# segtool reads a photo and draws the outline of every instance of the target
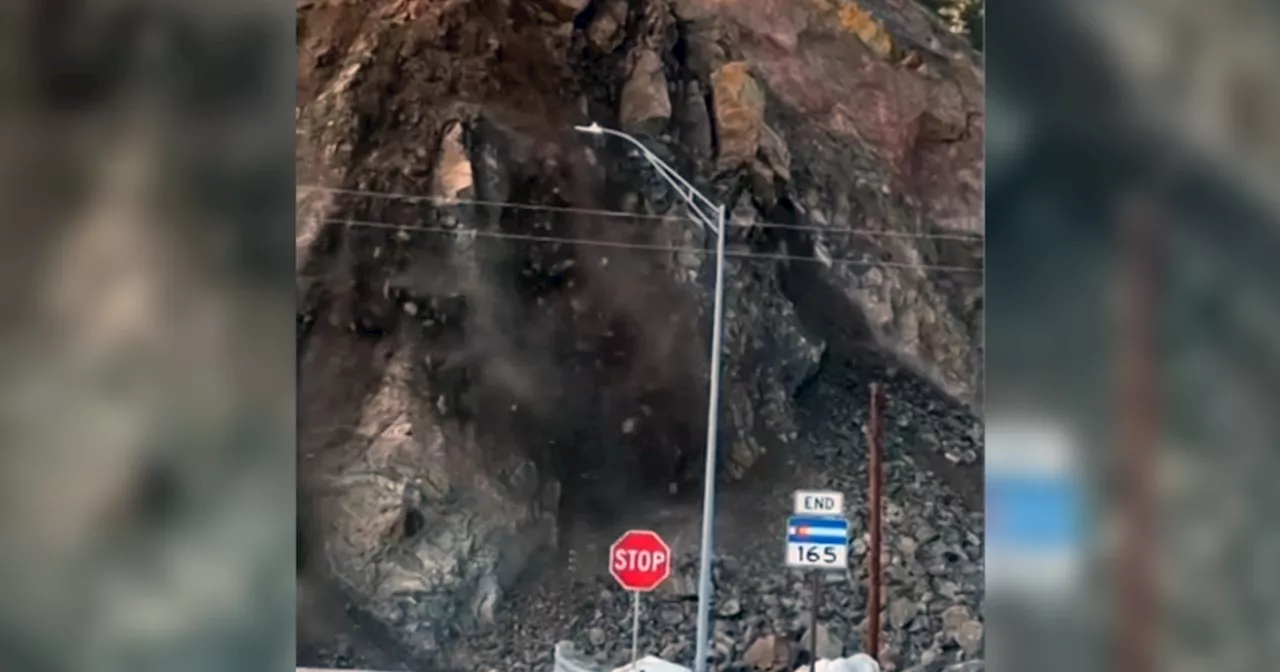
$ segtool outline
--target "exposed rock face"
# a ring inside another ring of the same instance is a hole
[[[603,53],[610,53],[620,46],[626,35],[622,29],[626,23],[628,6],[626,0],[603,0],[597,4],[597,12],[587,29],[587,36],[596,49]]]
[[[673,112],[668,92],[668,84],[664,74],[660,56],[650,49],[641,52],[631,75],[621,90],[620,98],[619,121],[623,130],[632,133],[643,133],[656,134],[663,131]]]
[[[695,475],[703,443],[712,264],[710,235],[686,220],[620,221],[567,213],[556,208],[596,208],[667,217],[683,213],[681,198],[618,141],[575,135],[570,127],[590,121],[629,129],[714,199],[730,205],[722,415],[725,476],[740,477],[768,450],[785,449],[796,434],[791,397],[828,352],[843,356],[869,351],[925,373],[952,396],[972,402],[979,388],[980,273],[921,269],[921,265],[976,268],[981,241],[921,237],[980,231],[981,76],[967,50],[911,3],[759,0],[599,1],[559,0],[508,3],[351,1],[307,4],[299,8],[299,180],[359,192],[305,191],[299,206],[301,479],[316,508],[329,570],[351,589],[353,600],[418,655],[437,656],[451,639],[488,620],[522,565],[556,544],[556,515],[569,491],[604,516],[626,493]],[[433,202],[389,197],[394,193],[430,195]],[[493,207],[505,201],[544,209]],[[579,246],[546,238],[594,240]]]
[[[571,21],[579,15],[589,4],[591,0],[546,0],[545,4],[555,17],[564,21]]]
[[[385,353],[391,358],[371,397],[366,401],[353,436],[346,439],[362,446],[362,462],[352,465],[325,465],[327,487],[340,494],[323,499],[322,516],[331,529],[325,535],[331,570],[346,581],[349,589],[365,598],[363,605],[372,616],[396,629],[413,649],[429,653],[440,651],[440,633],[432,624],[445,624],[465,628],[492,621],[504,581],[520,569],[517,559],[553,542],[557,485],[540,481],[531,462],[514,459],[484,466],[473,462],[486,453],[472,432],[440,418],[427,400],[416,397],[421,378],[415,374],[409,348],[396,348]]]
[[[723,170],[738,167],[753,158],[758,148],[764,117],[764,94],[750,74],[747,63],[739,61],[723,65],[712,74],[712,82],[716,124],[719,168]]]

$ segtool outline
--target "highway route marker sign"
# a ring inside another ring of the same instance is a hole
[[[810,516],[792,516],[787,520],[786,561],[788,566],[797,568],[818,569],[848,569],[849,522],[842,517]]]
[[[650,530],[628,530],[611,545],[609,553],[609,569],[611,574],[620,585],[633,594],[633,619],[632,670],[637,669],[638,659],[640,593],[654,590],[670,576],[672,568],[672,554],[669,546],[657,533]]]
[[[810,623],[810,632],[817,632],[818,607],[821,585],[821,570],[835,570],[848,569],[848,545],[850,533],[848,520],[844,516],[844,493],[829,491],[801,491],[794,493],[793,509],[794,515],[787,520],[786,541],[786,564],[791,567],[820,571],[811,571],[813,597],[811,602]],[[816,656],[810,660],[810,672],[816,672]]]

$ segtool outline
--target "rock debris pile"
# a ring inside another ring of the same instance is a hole
[[[866,467],[864,439],[831,428],[850,425],[831,422],[846,411],[830,402],[847,400],[850,370],[825,369],[798,403],[802,412],[800,445],[813,448],[809,462],[778,481],[772,492],[756,493],[781,506],[775,510],[721,506],[726,528],[751,527],[759,531],[747,541],[724,538],[719,544],[733,549],[715,559],[713,577],[716,588],[714,644],[715,670],[786,671],[815,652],[821,658],[833,658],[865,650],[868,548],[865,501]],[[882,663],[885,671],[983,670],[983,564],[982,513],[968,512],[953,488],[921,464],[919,453],[886,444]],[[482,667],[510,657],[517,669],[539,670],[557,640],[567,638],[596,663],[610,668],[630,662],[632,600],[607,575],[551,585],[514,601],[491,635],[483,640]],[[838,488],[849,494],[847,514],[857,535],[851,543],[850,571],[825,575],[819,593],[819,622],[815,637],[809,630],[812,589],[808,574],[786,569],[782,560],[782,530],[791,489],[798,486]],[[641,651],[688,665],[692,657],[696,607],[696,556],[686,552],[670,580],[642,601]],[[935,431],[962,441],[967,435],[947,431],[966,411],[945,399],[912,397],[913,382],[885,371],[860,371],[887,382],[890,414],[908,399],[936,411],[920,419]]]

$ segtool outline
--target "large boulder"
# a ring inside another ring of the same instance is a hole
[[[725,64],[715,70],[711,77],[715,117],[716,139],[718,151],[718,168],[722,170],[735,168],[747,162],[756,154],[764,121],[765,98],[763,92],[751,74],[748,62],[737,61]]]
[[[623,130],[632,133],[655,134],[664,130],[667,122],[672,115],[672,106],[660,56],[651,50],[645,50],[640,53],[630,77],[623,86],[620,95],[619,121]]]

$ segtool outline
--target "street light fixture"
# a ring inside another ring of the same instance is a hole
[[[712,340],[710,356],[709,388],[699,575],[695,672],[706,672],[710,633],[710,606],[712,594],[711,568],[717,457],[717,439],[723,327],[724,255],[726,230],[724,205],[711,201],[633,136],[593,123],[587,126],[574,126],[575,130],[592,135],[608,135],[625,140],[640,150],[641,154],[677,192],[685,202],[694,218],[702,227],[716,234],[716,251]]]

